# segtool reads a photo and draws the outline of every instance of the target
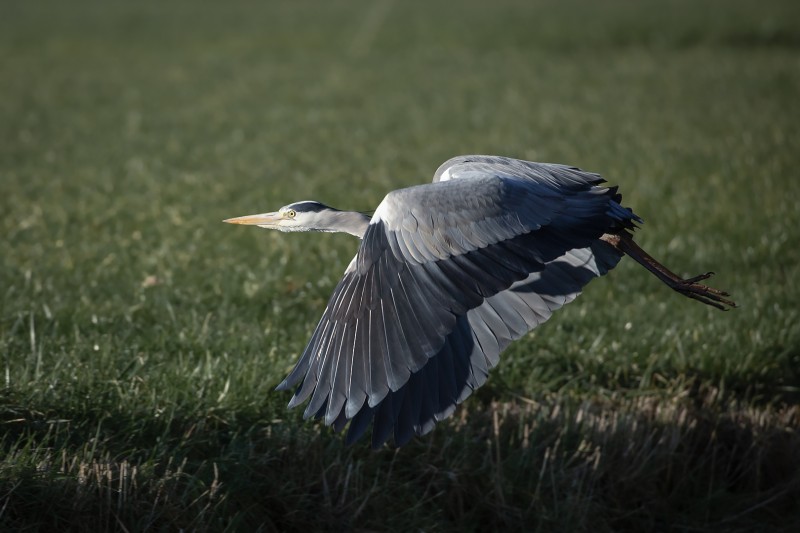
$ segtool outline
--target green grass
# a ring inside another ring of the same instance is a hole
[[[800,7],[794,1],[538,2],[330,2],[292,2],[62,3],[3,2],[0,20],[0,214],[0,530],[427,530],[580,530],[793,531],[800,527],[800,215],[796,170],[800,165]],[[724,314],[673,294],[630,260],[590,286],[582,297],[507,351],[488,383],[435,432],[400,449],[369,450],[367,440],[349,448],[326,428],[285,410],[287,395],[272,391],[299,353],[358,243],[343,235],[284,235],[221,224],[222,218],[270,210],[295,200],[314,198],[342,208],[371,210],[390,189],[428,181],[441,161],[461,153],[490,153],[574,164],[606,175],[646,221],[637,240],[682,275],[717,270],[714,285],[730,290],[741,308]]]

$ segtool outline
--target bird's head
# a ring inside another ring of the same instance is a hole
[[[330,214],[339,211],[316,201],[300,201],[281,207],[278,211],[232,218],[223,221],[227,223],[249,225],[255,225],[262,228],[279,230],[285,232],[328,231],[326,222]]]
[[[285,232],[308,232],[312,231],[325,232],[343,232],[362,237],[370,217],[361,213],[346,211],[341,211],[316,201],[300,201],[281,207],[279,211],[239,217],[224,220],[224,222],[235,224],[252,225],[268,229],[274,229]]]

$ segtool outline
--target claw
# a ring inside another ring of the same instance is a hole
[[[730,310],[723,305],[712,300],[705,298],[702,296],[691,292],[687,293],[680,293],[688,297],[699,301],[707,305],[709,305],[723,311],[727,311]],[[735,307],[735,304],[733,304],[732,307]]]
[[[701,274],[692,278],[684,280],[687,283],[696,283],[697,281],[701,281],[707,279],[708,279],[714,275],[716,274],[712,271],[711,271],[704,274]]]
[[[703,285],[695,282],[709,278],[714,273],[710,272],[684,280],[679,280],[668,284],[675,290],[683,295],[697,300],[721,310],[727,310],[725,306],[733,308],[736,307],[736,303],[724,297],[730,296],[727,292]]]
[[[601,238],[622,252],[630,256],[671,288],[683,295],[721,310],[727,310],[725,306],[732,308],[737,307],[735,302],[726,298],[729,293],[698,283],[713,276],[715,272],[708,272],[684,280],[669,270],[637,245],[629,233],[624,231],[613,235],[605,235]]]

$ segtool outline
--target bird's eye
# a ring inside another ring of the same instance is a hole
[[[296,215],[296,211],[294,210],[289,210],[286,212],[286,216],[291,219],[295,218]]]

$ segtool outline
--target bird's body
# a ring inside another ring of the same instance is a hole
[[[485,381],[506,346],[549,318],[552,312],[576,298],[586,283],[613,268],[625,253],[633,257],[676,290],[713,306],[734,305],[723,298],[726,294],[696,283],[709,275],[681,281],[635,245],[628,230],[642,220],[622,205],[615,188],[601,187],[602,177],[571,167],[492,156],[461,156],[447,161],[435,173],[433,183],[391,191],[370,217],[360,213],[336,210],[312,201],[293,203],[276,212],[227,220],[285,231],[343,231],[362,238],[361,246],[338,284],[311,339],[292,372],[277,388],[295,389],[290,408],[309,400],[305,415],[319,417],[339,431],[349,422],[348,441],[356,440],[373,423],[373,446],[378,446],[394,433],[395,444],[402,445],[414,435],[426,434]]]

